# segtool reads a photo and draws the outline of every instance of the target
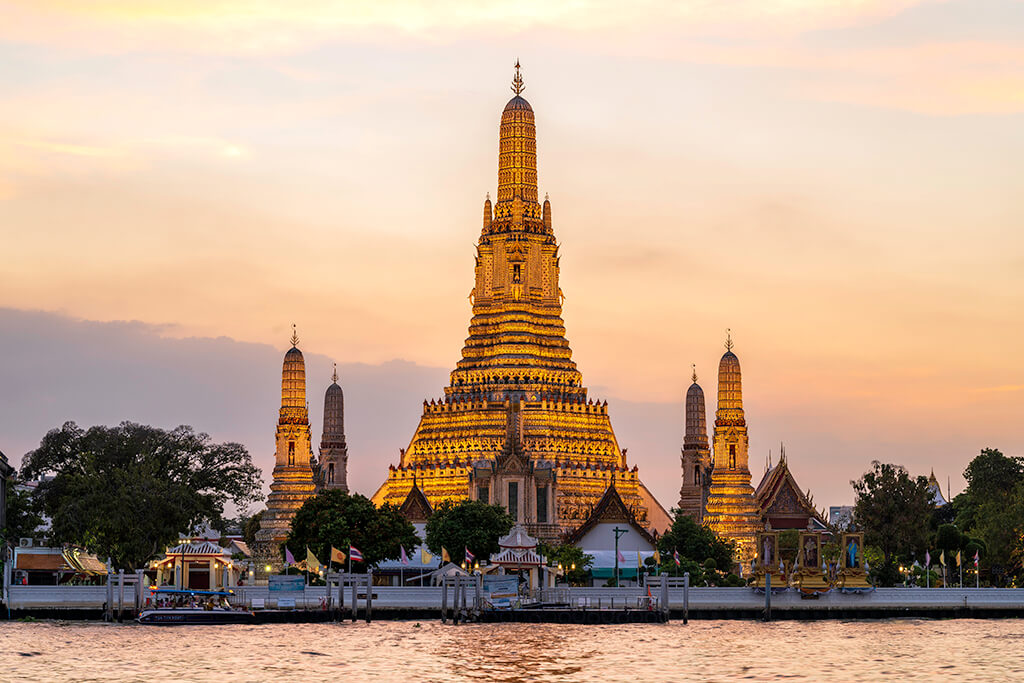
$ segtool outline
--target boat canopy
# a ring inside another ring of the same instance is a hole
[[[213,596],[230,596],[234,595],[234,591],[214,591],[202,590],[180,589],[158,588],[155,587],[150,589],[152,593],[169,594],[194,595]]]

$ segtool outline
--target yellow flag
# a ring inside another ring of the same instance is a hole
[[[442,549],[442,562],[447,563],[451,562],[451,560],[448,551],[443,546]]]
[[[956,564],[958,567],[961,566],[961,551],[958,551],[956,557]]]
[[[656,548],[653,555],[653,557],[656,565],[660,565],[661,562],[660,553]]]
[[[339,563],[344,564],[347,558],[345,553],[331,546],[331,562],[335,562]]]
[[[940,564],[945,567],[946,563],[944,553],[944,549],[940,554]]]
[[[432,559],[431,553],[428,553],[425,546],[421,548],[421,563],[425,565],[430,563]]]
[[[321,569],[321,565],[316,557],[307,546],[307,557],[305,561],[306,566],[308,571],[315,572],[319,572]]]

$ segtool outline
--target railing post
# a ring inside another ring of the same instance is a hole
[[[136,598],[135,613],[136,617],[140,614],[144,606],[145,594],[144,589],[145,579],[144,570],[137,570],[136,575]]]
[[[106,589],[106,596],[105,617],[106,621],[110,622],[113,621],[113,599],[114,597],[112,580],[113,574],[108,570],[107,574]]]
[[[765,575],[766,580],[765,589],[765,608],[764,621],[768,622],[771,621],[771,572],[767,571]]]
[[[351,607],[352,611],[351,618],[352,623],[357,622],[357,597],[358,599],[357,591],[358,581],[355,580],[355,575],[351,575]]]

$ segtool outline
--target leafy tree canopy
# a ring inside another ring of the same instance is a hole
[[[248,517],[242,518],[241,522],[243,541],[252,547],[256,540],[256,535],[260,528],[261,523],[265,510],[261,510]]]
[[[499,551],[498,540],[509,532],[513,525],[513,520],[504,507],[467,499],[454,503],[450,500],[445,500],[436,508],[427,522],[425,531],[427,546],[432,553],[440,555],[443,548],[448,550],[454,562],[461,563],[465,547],[480,561]]]
[[[43,523],[38,502],[31,492],[16,489],[21,479],[13,475],[6,480],[6,525],[0,532],[4,541],[17,546],[19,538],[32,537]]]
[[[352,570],[360,573],[382,561],[400,557],[402,546],[410,555],[420,542],[411,522],[401,515],[397,506],[386,504],[378,508],[364,496],[336,490],[328,490],[306,500],[294,516],[286,544],[298,561],[304,560],[307,546],[322,563],[328,563],[332,546],[348,554],[350,544],[362,552],[364,562],[352,562]]]
[[[983,449],[963,471],[968,483],[967,489],[954,500],[957,526],[976,542],[971,552],[985,546],[980,555],[982,565],[1000,569],[1000,576],[1014,576],[1024,580],[1024,458],[1005,456],[997,449]]]
[[[565,544],[554,546],[541,542],[538,549],[541,555],[545,557],[549,562],[561,565],[565,573],[565,579],[569,584],[578,586],[589,585],[588,580],[589,568],[593,565],[594,557],[584,553],[582,549],[570,544]]]
[[[893,585],[899,580],[898,561],[900,557],[908,558],[924,553],[928,544],[933,505],[926,477],[912,478],[903,466],[874,462],[871,469],[858,480],[851,482],[856,496],[854,511],[854,522],[865,531],[865,543],[879,548],[883,555],[883,566],[878,568],[879,581],[884,585]]]
[[[54,475],[39,485],[38,494],[43,511],[52,519],[51,538],[52,542],[79,544],[102,558],[109,557],[116,568],[131,570],[142,566],[185,533],[191,532],[203,522],[221,520],[228,502],[241,509],[261,498],[260,472],[244,447],[236,443],[213,443],[209,436],[184,425],[170,431],[125,421],[116,427],[96,426],[85,430],[70,422],[47,433],[38,448],[25,456],[21,475],[28,480]]]
[[[657,544],[661,557],[663,569],[668,569],[671,573],[675,566],[673,552],[678,551],[681,560],[688,560],[702,566],[709,558],[714,561],[714,566],[723,570],[727,570],[734,565],[733,559],[735,547],[732,542],[721,539],[708,527],[699,525],[690,517],[676,508],[672,527],[659,539]]]

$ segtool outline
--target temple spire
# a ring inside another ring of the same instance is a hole
[[[515,74],[512,83],[512,90],[518,97],[525,89],[524,82],[520,72],[520,64],[518,58],[515,65]]]
[[[691,364],[692,370],[692,376],[691,378],[693,383],[696,384],[698,379],[697,374],[695,368],[695,364]]]
[[[297,333],[296,325],[293,323],[292,328],[293,326],[293,333],[290,340],[292,347],[297,347],[299,340]]]
[[[727,351],[731,351],[734,345],[731,336],[731,328],[727,328],[727,338],[725,343],[725,347]]]
[[[337,368],[336,361],[333,365],[332,383],[337,383],[338,379]]]

